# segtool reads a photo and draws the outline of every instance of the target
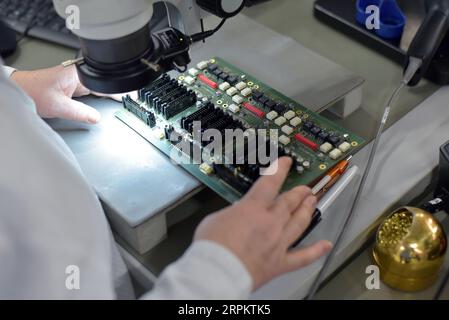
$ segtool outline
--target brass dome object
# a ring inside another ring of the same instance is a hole
[[[447,240],[445,232],[439,222],[429,213],[421,209],[412,207],[402,207],[391,214],[379,227],[376,237],[376,243],[373,252],[373,258],[380,271],[381,280],[390,287],[404,291],[411,292],[419,291],[425,289],[434,284],[437,279],[443,263],[447,247]]]

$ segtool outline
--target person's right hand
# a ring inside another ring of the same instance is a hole
[[[297,187],[286,193],[279,195],[280,190],[289,172],[292,162],[290,158],[281,158],[278,162],[278,168],[275,175],[261,177],[253,187],[242,200],[218,213],[209,216],[199,226],[195,235],[195,240],[209,240],[224,246],[234,253],[244,264],[252,277],[254,290],[276,277],[282,274],[307,266],[329,252],[333,246],[330,242],[322,240],[309,247],[299,250],[290,250],[291,246],[307,228],[316,207],[316,199],[309,188],[303,186]]]

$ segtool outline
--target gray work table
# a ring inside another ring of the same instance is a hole
[[[400,78],[400,67],[392,62],[339,33],[316,21],[312,14],[312,0],[279,0],[246,10],[247,14],[259,22],[281,33],[289,36],[311,49],[351,70],[367,79],[364,92],[363,108],[345,120],[339,121],[346,127],[368,138],[372,137],[374,130],[383,102]],[[224,204],[219,198],[206,192],[198,195],[198,203],[202,202],[205,198],[209,198],[207,209],[201,210],[196,210],[197,214],[170,229],[169,233],[176,236],[170,237],[150,253],[138,259],[156,272],[179,255],[189,243],[194,228],[199,220],[207,213],[208,209],[218,208]],[[8,63],[20,69],[34,69],[53,65],[59,62],[73,57],[74,51],[35,40],[26,39],[21,45],[21,50],[13,57],[8,59]],[[413,90],[405,91],[392,117],[392,123],[401,118],[437,89],[437,86],[424,82],[421,86]],[[155,256],[160,256],[160,261],[156,263],[151,262]],[[110,116],[110,111],[106,106],[104,110],[106,116]],[[372,231],[372,226],[368,225],[361,229],[371,229],[366,232]],[[358,248],[353,248],[351,254],[355,252]],[[273,288],[274,292],[279,289]]]

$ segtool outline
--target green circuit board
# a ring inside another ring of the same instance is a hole
[[[124,99],[124,108],[116,113],[117,117],[168,156],[172,155],[174,150],[180,153],[179,148],[168,136],[167,130],[178,133],[184,140],[192,139],[192,134],[186,128],[187,119],[194,118],[207,105],[215,112],[220,112],[221,116],[216,119],[216,124],[225,115],[242,125],[243,129],[274,129],[279,131],[279,147],[285,154],[293,157],[295,163],[283,189],[288,190],[298,185],[312,185],[336,164],[361,148],[366,143],[362,138],[320,115],[315,113],[269,86],[220,58],[216,57],[201,63],[174,79],[167,76],[163,79],[147,88],[143,88],[139,95],[139,99],[135,101],[128,97]],[[213,164],[214,158],[203,159],[204,163],[198,164],[189,163],[190,155],[184,154],[185,161],[181,161],[180,165],[187,171],[227,200],[233,202],[239,199],[246,191],[237,180],[244,178],[246,187],[252,180],[245,181],[242,167],[232,167],[234,172],[226,167],[224,174],[221,167]]]

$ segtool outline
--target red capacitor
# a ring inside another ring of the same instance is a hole
[[[264,118],[266,114],[261,110],[251,104],[247,102],[243,103],[244,108],[251,112],[260,118]]]
[[[310,140],[299,133],[295,135],[295,139],[306,146],[315,151],[317,150],[319,146],[314,142]]]
[[[218,88],[218,84],[207,77],[205,75],[201,74],[198,77],[199,80],[210,87],[215,90],[216,89]]]

